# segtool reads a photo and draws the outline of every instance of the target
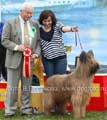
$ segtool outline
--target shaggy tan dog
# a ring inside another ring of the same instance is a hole
[[[73,110],[73,114],[75,118],[80,118],[85,117],[86,110],[86,106],[89,102],[91,93],[91,87],[93,80],[95,74],[99,68],[99,63],[95,60],[94,55],[92,51],[88,51],[87,53],[84,51],[82,51],[79,57],[79,60],[77,65],[74,71],[75,72],[73,72],[69,74],[59,75],[55,75],[47,79],[47,81],[45,85],[43,93],[44,105],[44,112],[46,115],[50,115],[51,113],[51,109],[56,105],[58,106],[60,114],[61,113],[63,113],[65,108],[65,105],[67,101],[71,101],[72,103]]]

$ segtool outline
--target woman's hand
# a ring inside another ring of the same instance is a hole
[[[79,30],[78,26],[75,26],[71,28],[71,31],[74,32],[78,32]]]

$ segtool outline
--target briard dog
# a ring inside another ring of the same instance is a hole
[[[51,114],[51,110],[57,105],[58,109],[60,113],[64,113],[66,103],[69,101],[72,103],[73,112],[73,116],[76,118],[80,118],[85,117],[86,109],[87,104],[88,104],[91,97],[92,88],[91,88],[95,73],[96,73],[99,68],[99,64],[94,57],[93,51],[91,50],[87,52],[83,51],[82,51],[79,57],[79,60],[77,65],[74,71],[68,74],[60,75],[53,75],[53,76],[48,78],[45,85],[43,92],[44,109],[44,113],[47,115],[49,115]]]

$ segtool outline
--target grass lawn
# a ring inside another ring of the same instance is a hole
[[[21,116],[19,112],[18,111],[14,117],[7,117],[9,118],[4,117],[4,110],[0,110],[0,120],[78,120],[78,119],[74,119],[72,116],[72,114],[70,115],[65,115],[61,116],[63,115],[53,114],[52,116],[48,117],[42,114],[35,115]],[[80,119],[81,120],[107,120],[107,111],[100,112],[90,111],[92,112],[87,112],[86,117],[84,119]]]

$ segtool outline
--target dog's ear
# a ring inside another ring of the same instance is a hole
[[[94,57],[94,54],[92,50],[89,50],[88,53],[90,56]]]
[[[80,55],[80,62],[86,63],[87,57],[86,56],[86,52],[84,51],[82,51]]]

